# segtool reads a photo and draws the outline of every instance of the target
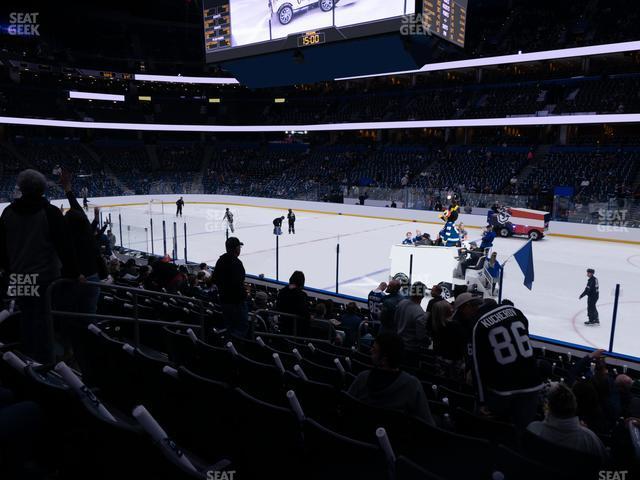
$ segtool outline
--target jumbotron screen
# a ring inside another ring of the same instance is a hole
[[[386,33],[399,30],[402,18],[416,13],[416,0],[411,0],[203,0],[205,48],[208,62],[215,62],[287,49],[321,44],[326,42]]]

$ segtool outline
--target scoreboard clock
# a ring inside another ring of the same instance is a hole
[[[423,7],[422,16],[424,27],[429,31],[440,37],[453,43],[460,47],[464,47],[465,41],[465,36],[467,9],[468,0],[423,0]]]
[[[298,40],[297,41],[298,47],[303,47],[317,45],[325,43],[326,41],[325,32],[307,32],[298,36]]]

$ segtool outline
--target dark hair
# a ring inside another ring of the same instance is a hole
[[[571,418],[576,416],[577,406],[577,401],[573,392],[565,385],[561,383],[559,383],[552,387],[547,396],[547,400],[549,411],[554,417],[562,419]]]
[[[303,272],[301,271],[294,271],[289,280],[289,283],[294,285],[298,287],[299,288],[303,288],[305,284],[305,276]]]
[[[207,264],[203,262],[204,263],[200,263],[199,266],[199,268],[203,269],[207,267]]]
[[[349,313],[354,314],[358,313],[358,308],[355,302],[350,302],[346,304],[346,306],[345,311]]]
[[[394,333],[380,333],[375,339],[375,343],[377,344],[379,353],[381,359],[385,359],[390,368],[397,368],[402,362],[404,350],[404,344],[402,338],[398,335]]]
[[[507,299],[503,299],[501,303],[501,305],[505,305],[514,306],[514,304],[511,300]]]

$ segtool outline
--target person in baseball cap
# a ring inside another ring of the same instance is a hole
[[[220,256],[213,271],[213,280],[218,289],[218,294],[227,333],[243,338],[248,335],[249,331],[247,292],[245,285],[245,269],[239,258],[243,244],[237,237],[230,237],[225,241],[226,253]]]
[[[474,295],[468,292],[466,292],[457,296],[453,304],[453,317],[457,320],[465,324],[473,319],[482,305],[483,305],[483,301],[482,297]]]
[[[235,251],[238,247],[240,247],[244,245],[237,237],[229,237],[226,241],[225,243],[226,251],[230,253],[231,252]]]

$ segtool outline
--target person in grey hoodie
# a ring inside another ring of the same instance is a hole
[[[381,333],[376,337],[372,349],[372,361],[375,368],[360,373],[353,382],[348,390],[348,394],[361,401],[375,407],[394,409],[416,416],[431,425],[435,425],[422,385],[417,378],[399,369],[400,362],[402,361],[404,348],[402,339],[394,333]]]
[[[35,170],[27,169],[18,174],[17,183],[22,195],[5,208],[0,217],[0,266],[9,277],[9,292],[13,294],[21,311],[21,331],[22,351],[39,362],[47,362],[52,360],[52,347],[47,334],[45,292],[50,284],[61,277],[85,281],[79,269],[73,246],[62,214],[58,208],[50,204],[44,196],[47,184],[44,175]],[[54,291],[52,299],[57,300],[58,296]]]

